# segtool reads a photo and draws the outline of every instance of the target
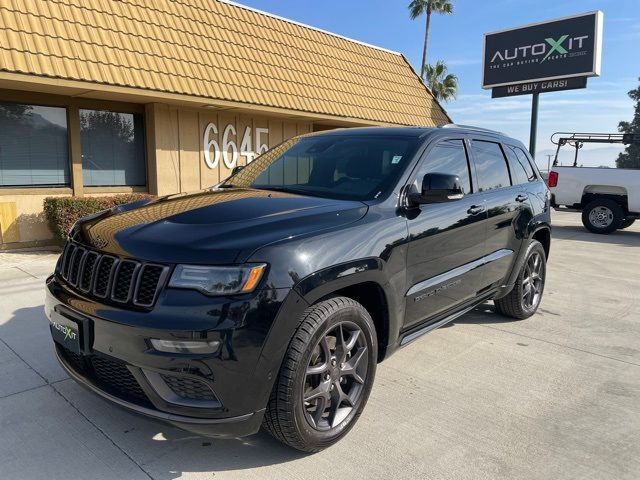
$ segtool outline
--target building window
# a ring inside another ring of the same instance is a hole
[[[0,187],[26,187],[69,186],[69,153],[66,108],[0,102]]]
[[[80,109],[80,133],[84,186],[146,186],[146,175],[143,118],[142,114],[113,112],[109,111]]]

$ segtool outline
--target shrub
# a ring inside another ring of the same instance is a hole
[[[97,197],[49,197],[45,198],[43,207],[45,216],[54,235],[55,240],[61,244],[65,242],[68,237],[68,234],[74,223],[81,217],[91,214],[123,204],[150,198],[150,196],[145,194],[124,194],[120,195]]]

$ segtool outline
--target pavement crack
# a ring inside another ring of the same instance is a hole
[[[551,341],[528,335],[507,330],[502,329],[487,325],[478,324],[479,326],[526,338],[532,340],[539,341],[548,344],[572,350],[592,355],[622,363],[638,367],[640,367],[640,364],[635,363],[609,356],[583,349],[564,344]]]
[[[34,279],[38,279],[39,277],[29,272],[18,266],[13,267],[19,270],[28,275]]]
[[[0,338],[0,342],[4,345],[18,358],[30,369],[39,377],[40,377],[45,384],[49,385],[51,383],[34,368],[14,349],[7,343],[4,339]]]
[[[70,380],[70,378],[64,378],[66,379],[62,379],[52,382],[47,382],[46,384],[40,385],[23,390],[15,392],[2,396],[0,396],[0,400],[8,398],[24,393],[32,391],[49,386],[55,385],[55,384],[63,382]]]
[[[88,417],[86,415],[52,384],[50,384],[51,388],[84,419],[97,430],[118,450],[127,458],[149,479],[154,480],[150,473],[144,469],[142,465],[139,463],[121,447],[99,426]]]

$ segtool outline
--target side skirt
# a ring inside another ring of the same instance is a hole
[[[495,293],[495,291],[490,292],[492,293],[486,294],[472,302],[472,303],[460,310],[454,312],[443,318],[442,319],[406,333],[400,338],[400,347],[404,346],[425,334],[442,326],[452,321],[468,312],[477,306],[492,298]]]

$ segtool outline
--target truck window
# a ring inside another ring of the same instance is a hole
[[[478,192],[486,191],[510,186],[511,182],[507,162],[501,147],[498,143],[473,139],[472,144],[478,179]]]

